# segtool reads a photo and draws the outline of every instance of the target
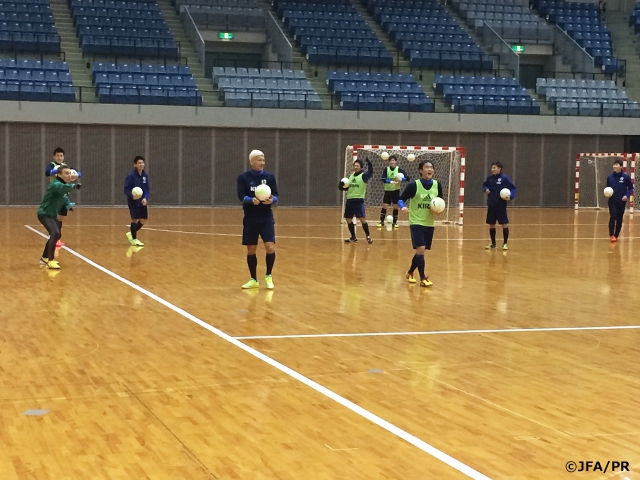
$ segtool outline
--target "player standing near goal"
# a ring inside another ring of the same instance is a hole
[[[380,216],[380,221],[376,228],[380,229],[383,227],[388,208],[393,206],[393,227],[398,228],[397,222],[398,218],[398,202],[400,194],[400,184],[409,180],[407,173],[401,168],[397,166],[397,155],[391,155],[388,159],[388,166],[382,170],[382,181],[384,184],[384,194],[382,202],[382,206]]]
[[[52,161],[48,164],[45,170],[45,176],[49,177],[52,184],[57,179],[57,172],[59,168],[64,162],[65,152],[61,147],[54,148]],[[68,193],[66,196],[66,200],[61,206],[56,221],[61,239],[62,229],[62,219],[67,216],[68,212],[72,207],[73,205],[68,198]],[[65,245],[59,238],[56,244],[56,248],[60,248]]]
[[[498,161],[492,163],[491,168],[491,173],[483,184],[483,189],[487,196],[487,211],[486,222],[489,226],[491,244],[485,247],[487,249],[496,249],[496,230],[495,225],[497,221],[503,227],[503,250],[508,250],[507,244],[509,233],[509,220],[507,214],[507,201],[502,198],[500,192],[505,188],[510,190],[510,199],[515,199],[516,187],[507,175],[501,173],[504,165]]]
[[[622,171],[623,164],[621,160],[615,160],[613,164],[613,172],[607,178],[606,186],[613,188],[613,195],[609,198],[608,203],[610,215],[609,226],[610,241],[615,244],[620,233],[627,201],[634,191],[633,184],[630,176]]]
[[[431,200],[436,197],[443,198],[442,188],[439,182],[433,178],[435,173],[433,164],[429,161],[419,162],[419,170],[420,178],[408,184],[398,200],[398,205],[404,211],[408,210],[404,203],[410,200],[409,209],[409,221],[412,243],[415,253],[409,270],[406,275],[409,283],[417,283],[413,273],[417,267],[421,279],[420,286],[427,287],[433,285],[425,273],[425,249],[430,251],[434,232],[435,222],[434,215],[431,209]]]
[[[262,238],[266,252],[266,289],[273,289],[272,271],[276,256],[275,220],[273,216],[272,205],[278,202],[278,189],[274,175],[264,170],[265,162],[264,152],[257,150],[252,150],[249,156],[251,168],[240,175],[237,180],[237,195],[243,206],[244,214],[243,223],[242,244],[247,246],[247,263],[251,277],[249,281],[242,286],[243,289],[259,288],[257,277],[257,249],[259,237]],[[255,196],[256,187],[263,184],[269,186],[271,190],[271,195],[267,200],[261,201]]]
[[[150,190],[149,175],[144,171],[145,165],[145,159],[141,156],[136,156],[133,162],[135,167],[129,175],[125,178],[124,192],[127,197],[127,200],[131,218],[130,231],[126,235],[131,245],[141,247],[145,245],[137,238],[137,232],[141,229],[148,218],[148,209],[147,207]],[[143,193],[141,197],[134,199],[132,191],[135,187],[141,188]]]
[[[348,190],[344,214],[351,237],[345,240],[346,243],[356,243],[355,225],[352,220],[354,216],[359,219],[366,236],[368,244],[372,244],[373,240],[370,235],[369,227],[366,219],[364,201],[366,195],[367,183],[374,171],[373,166],[370,160],[366,157],[367,169],[366,173],[363,170],[363,165],[362,160],[358,159],[354,160],[353,165],[353,172],[348,179],[350,181],[346,187],[341,181],[339,187],[342,190]]]

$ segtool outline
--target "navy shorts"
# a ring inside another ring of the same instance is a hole
[[[400,190],[397,190],[393,191],[385,191],[382,203],[385,204],[391,205],[392,204],[397,204],[399,200],[400,196]]]
[[[508,224],[509,220],[507,214],[507,209],[506,205],[502,206],[488,206],[486,219],[486,223],[490,225],[495,225],[496,222],[501,225]]]
[[[259,238],[262,238],[263,242],[276,242],[275,231],[275,222],[273,218],[259,219],[247,218],[245,215],[243,222],[242,245],[257,245]]]
[[[415,249],[424,246],[427,250],[431,249],[434,231],[434,227],[429,226],[415,225],[410,225],[410,230],[413,247]]]
[[[141,202],[142,199],[134,200],[128,199],[128,206],[130,211],[130,215],[131,219],[148,219],[148,211],[147,206],[143,206]]]
[[[365,212],[364,199],[348,199],[346,202],[344,216],[345,219],[354,217],[358,218],[365,217]]]

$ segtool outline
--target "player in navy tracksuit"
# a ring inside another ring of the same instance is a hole
[[[130,231],[126,235],[131,245],[141,247],[145,245],[141,241],[137,239],[137,232],[141,229],[148,218],[148,214],[147,205],[150,192],[149,175],[144,171],[145,165],[145,159],[141,156],[136,156],[133,161],[135,168],[126,178],[124,188],[124,192],[127,197],[127,200],[131,218]],[[142,197],[134,200],[132,190],[136,187],[142,188],[143,193]]]
[[[614,192],[608,201],[610,215],[609,226],[610,242],[616,243],[621,230],[622,223],[627,201],[634,191],[633,184],[630,176],[622,171],[622,160],[615,160],[613,166],[614,172],[608,176],[606,186],[612,188]]]
[[[248,157],[252,168],[238,176],[237,183],[237,190],[238,198],[242,202],[244,213],[243,225],[242,244],[247,246],[247,262],[251,277],[249,281],[242,286],[243,289],[259,288],[257,277],[257,249],[259,237],[263,240],[266,252],[266,285],[268,289],[273,289],[272,270],[275,260],[275,222],[271,206],[278,202],[278,190],[276,180],[273,174],[264,171],[265,159],[263,152],[254,149]],[[255,189],[262,184],[269,186],[271,190],[271,197],[266,200],[262,201],[255,197]]]
[[[488,249],[496,249],[496,229],[495,227],[496,221],[503,227],[503,250],[508,250],[507,244],[509,233],[509,220],[507,214],[507,201],[502,199],[500,195],[500,191],[505,188],[511,191],[510,199],[515,199],[516,188],[512,181],[505,175],[501,173],[503,167],[502,163],[497,161],[491,164],[491,174],[483,184],[483,189],[487,196],[487,211],[486,222],[490,227],[491,244],[486,247]]]

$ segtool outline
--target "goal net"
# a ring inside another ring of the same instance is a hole
[[[638,181],[635,174],[636,161],[640,159],[640,154],[636,153],[582,153],[576,155],[575,182],[575,209],[584,208],[607,208],[608,200],[604,195],[604,190],[606,186],[607,176],[613,171],[612,167],[615,160],[621,160],[623,164],[622,170],[631,176],[634,186],[634,196],[638,191]],[[628,210],[633,214],[634,202],[633,195],[627,205]]]
[[[383,160],[381,155],[385,152],[398,158],[398,166],[406,171],[411,181],[419,178],[418,163],[425,161],[433,162],[435,172],[434,177],[441,185],[446,208],[444,212],[436,217],[437,222],[463,225],[465,150],[463,147],[403,146],[361,145],[352,145],[346,147],[344,176],[348,177],[353,172],[352,167],[354,161],[359,158],[363,160],[368,158],[373,165],[374,170],[372,178],[368,181],[365,202],[368,218],[377,220],[384,193],[384,184],[381,180],[382,170],[388,166],[388,160]],[[399,223],[407,224],[406,216],[401,215]],[[412,153],[415,158],[411,163],[407,157]],[[346,191],[343,197],[343,208],[346,201]],[[408,184],[404,181],[401,191]]]

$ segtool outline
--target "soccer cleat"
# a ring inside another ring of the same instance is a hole
[[[357,243],[358,239],[354,237],[355,238],[351,238],[345,239],[345,243]]]
[[[616,243],[617,241],[617,237],[613,236],[610,236],[610,239],[611,243]]]
[[[397,223],[394,223],[393,226],[394,229],[398,229],[399,227]]]
[[[265,276],[266,288],[270,290],[274,289],[274,285],[272,280],[272,276],[270,275]]]
[[[49,260],[48,258],[42,257],[41,256],[40,263],[42,265],[47,265],[47,264]]]
[[[508,247],[506,243],[504,243],[502,247],[502,250],[506,250],[504,251],[508,250]]]
[[[62,248],[65,244],[59,240],[56,243],[55,247],[58,248]]]
[[[369,236],[367,237],[367,241],[370,245],[371,244],[373,243],[373,239]]]
[[[60,269],[60,267],[59,263],[55,260],[51,260],[46,263],[46,264],[49,269]]]
[[[422,287],[428,287],[433,285],[433,282],[430,281],[428,277],[425,277],[427,278],[421,280],[420,285]]]
[[[496,245],[494,244],[490,244],[485,247],[485,249],[489,250],[496,249]]]
[[[144,243],[137,239],[133,239],[134,243],[133,245],[139,247],[143,247],[144,245]]]
[[[412,273],[408,273],[407,272],[406,277],[409,283],[413,284],[416,283],[416,280]]]
[[[381,228],[385,225],[381,222],[377,224],[377,228],[379,229],[383,229]]]
[[[248,282],[243,285],[242,284],[242,289],[248,289],[259,288],[259,282],[253,278],[248,281]]]
[[[128,240],[131,245],[136,246],[135,239],[133,239],[131,232],[127,232],[126,235],[126,236]]]

